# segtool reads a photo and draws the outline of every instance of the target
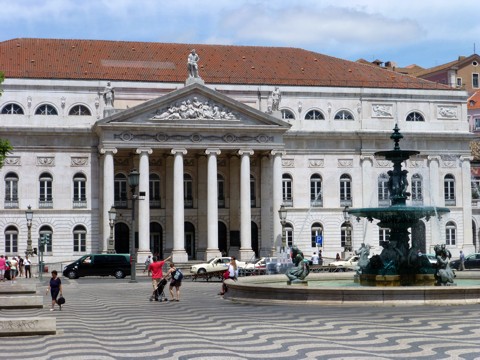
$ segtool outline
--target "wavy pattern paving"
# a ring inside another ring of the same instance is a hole
[[[181,302],[149,302],[150,283],[143,279],[136,284],[111,279],[83,280],[73,281],[64,280],[67,303],[62,312],[48,312],[48,298],[43,309],[0,311],[1,317],[56,316],[59,333],[55,336],[44,336],[1,338],[1,358],[40,359],[196,359],[333,359],[337,360],[386,359],[480,359],[479,306],[386,308],[382,307],[329,307],[286,305],[265,305],[257,306],[232,303],[214,295],[220,290],[220,283],[183,282]]]

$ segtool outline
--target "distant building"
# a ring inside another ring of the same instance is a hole
[[[351,245],[355,249],[365,242],[373,246],[372,252],[381,252],[379,242],[388,239],[388,229],[381,229],[373,222],[344,218],[344,207],[389,206],[389,198],[386,174],[392,164],[372,156],[376,151],[393,148],[389,137],[396,122],[405,136],[400,146],[421,152],[405,163],[412,195],[408,203],[447,206],[452,211],[440,219],[421,220],[412,230],[412,236],[423,252],[432,252],[433,245],[445,242],[455,257],[461,248],[466,253],[478,250],[478,219],[472,220],[469,143],[472,137],[467,120],[467,92],[379,67],[352,62],[296,48],[176,44],[117,41],[39,39],[13,39],[0,43],[0,70],[6,74],[0,104],[0,138],[9,139],[14,148],[0,172],[0,253],[23,254],[26,248],[27,230],[25,211],[30,204],[34,212],[31,231],[35,243],[42,234],[50,234],[52,241],[46,248],[46,262],[65,261],[87,253],[106,252],[110,237],[109,210],[115,205],[117,216],[113,229],[116,252],[128,252],[132,224],[140,259],[152,252],[164,256],[173,252],[174,261],[209,258],[224,252],[246,260],[256,256],[267,256],[295,243],[307,256],[318,250],[316,240],[321,235],[325,260]],[[134,167],[140,172],[140,199],[136,202],[136,222],[132,221],[132,206],[128,175]],[[187,57],[194,47],[198,56],[198,77],[188,77]],[[284,236],[278,213],[281,204],[287,208]],[[272,92],[277,88],[278,111],[272,109]]]

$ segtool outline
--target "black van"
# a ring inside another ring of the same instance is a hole
[[[113,276],[118,279],[123,278],[131,274],[130,254],[89,254],[84,256],[83,256],[74,262],[64,267],[63,276],[73,279],[86,276]]]

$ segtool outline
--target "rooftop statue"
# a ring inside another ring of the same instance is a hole
[[[280,111],[279,106],[281,99],[281,92],[279,88],[277,87],[275,87],[275,88],[272,92],[271,96],[272,100],[272,106],[271,110],[274,111]]]
[[[188,56],[187,63],[187,67],[189,75],[189,78],[198,78],[200,77],[198,71],[198,62],[200,59],[198,55],[195,50],[193,48]]]
[[[103,92],[99,92],[99,96],[100,95],[103,97],[105,104],[107,108],[113,108],[114,102],[114,90],[112,86],[110,81],[108,81],[107,84],[104,89]]]

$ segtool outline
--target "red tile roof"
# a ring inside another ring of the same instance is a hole
[[[297,48],[186,44],[92,40],[76,40],[21,38],[0,42],[0,71],[4,72],[6,78],[30,78],[162,82],[184,82],[187,77],[187,57],[191,49],[195,48],[200,57],[200,76],[209,84],[221,83],[236,84],[322,86],[427,89],[452,89],[448,86],[405,75],[379,68],[336,58]]]
[[[480,109],[480,91],[476,91],[471,97],[470,96],[467,102],[467,106],[468,110]]]

